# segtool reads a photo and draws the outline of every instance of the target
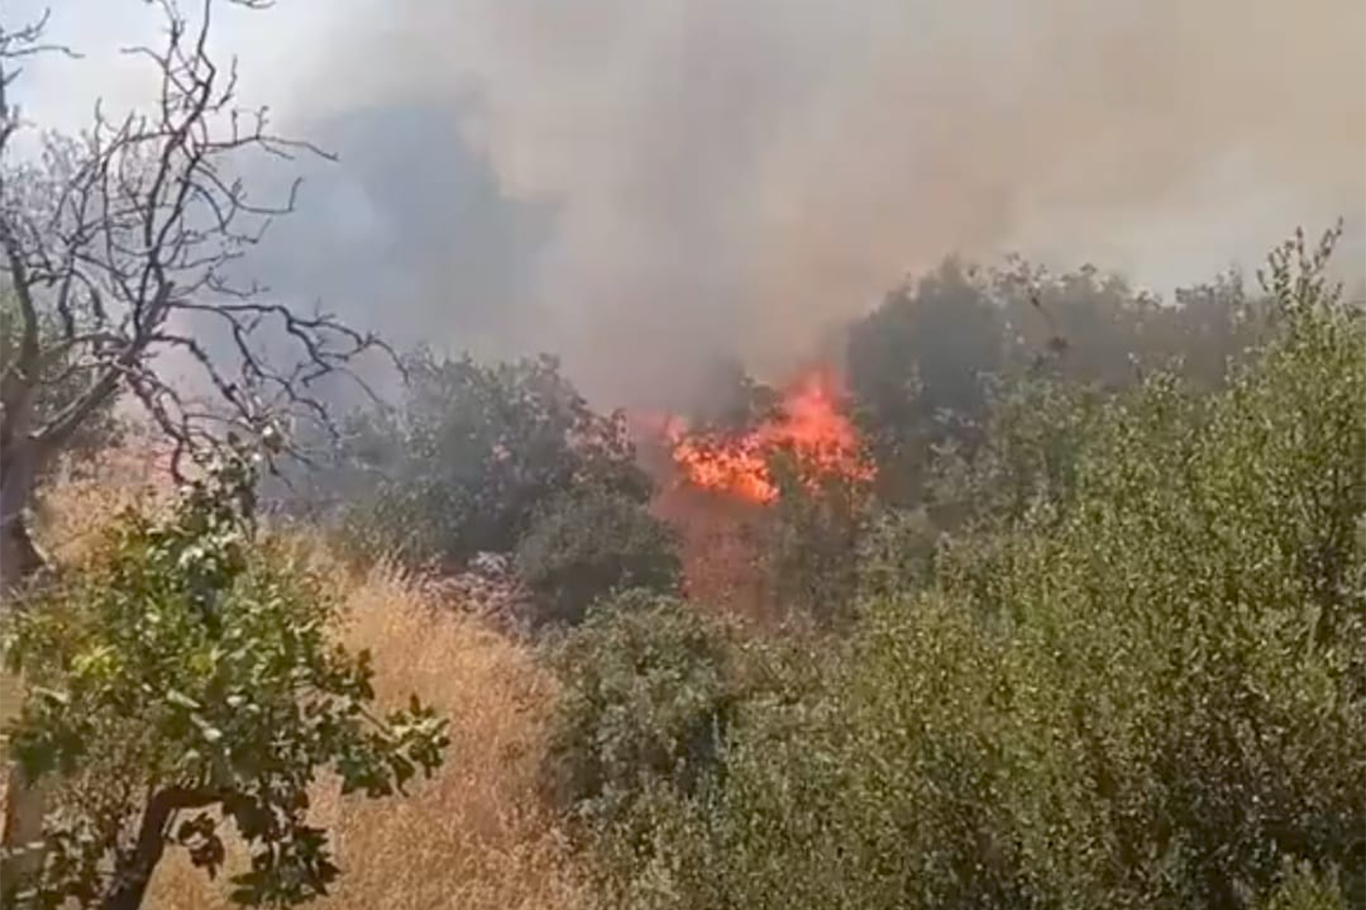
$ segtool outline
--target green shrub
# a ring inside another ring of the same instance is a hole
[[[676,592],[682,573],[674,531],[649,513],[643,505],[623,495],[596,487],[556,497],[542,512],[516,547],[515,564],[519,577],[537,599],[542,621],[577,623],[591,604],[606,595],[634,587],[664,593]]]
[[[993,399],[983,442],[970,454],[951,444],[937,449],[928,490],[928,510],[937,525],[948,530],[974,525],[1010,526],[1028,516],[1035,520],[1058,514],[1068,504],[1075,489],[1077,459],[1103,404],[1110,398],[1095,386],[1067,382],[1057,378],[1036,377],[1005,385]]]
[[[934,554],[940,532],[925,509],[904,509],[885,507],[873,512],[859,537],[856,548],[857,591],[860,598],[901,597],[911,594],[931,580]]]
[[[689,793],[718,760],[721,740],[730,714],[727,649],[719,635],[684,602],[647,591],[629,591],[590,610],[585,621],[554,646],[553,661],[563,681],[545,764],[545,785],[554,803],[593,828],[630,824],[638,803],[653,787],[662,786]]]
[[[1349,910],[1350,904],[1342,891],[1336,875],[1317,871],[1308,861],[1296,864],[1287,862],[1283,867],[1281,882],[1265,898],[1255,903],[1257,910]]]
[[[339,607],[318,579],[282,546],[256,539],[252,517],[252,477],[244,462],[234,459],[189,489],[176,510],[164,521],[129,512],[110,530],[98,558],[7,618],[4,655],[11,671],[22,672],[27,689],[18,717],[5,726],[10,753],[30,785],[42,785],[49,801],[36,879],[6,881],[5,901],[40,906],[138,907],[165,849],[184,848],[191,862],[214,876],[224,863],[223,825],[230,823],[251,851],[250,869],[234,877],[233,900],[245,904],[290,905],[324,894],[339,871],[329,856],[327,833],[309,817],[310,794],[321,773],[334,774],[342,791],[377,797],[399,792],[418,771],[430,772],[442,761],[445,722],[417,701],[380,719],[374,713],[369,654],[348,655],[330,636]]]
[[[894,504],[910,507],[921,500],[933,445],[948,437],[962,436],[982,413],[986,402],[983,379],[1001,371],[1006,353],[1007,325],[989,287],[975,268],[949,259],[932,273],[891,293],[875,311],[849,328],[846,358],[856,418],[880,466],[877,484],[881,495]]]
[[[1088,266],[1058,275],[1013,257],[1001,267],[987,271],[951,259],[916,282],[892,291],[874,312],[850,325],[846,354],[855,415],[880,468],[876,486],[881,499],[903,508],[921,505],[929,493],[936,448],[949,444],[971,459],[979,445],[993,438],[985,424],[993,413],[992,386],[1008,389],[1044,375],[1071,385],[1119,389],[1133,384],[1143,371],[1179,360],[1182,374],[1210,389],[1220,385],[1230,363],[1263,334],[1268,308],[1264,300],[1249,299],[1236,273],[1204,285],[1178,290],[1169,306],[1120,278]]]
[[[310,497],[339,503],[343,539],[362,557],[396,551],[411,562],[435,561],[456,570],[479,551],[510,553],[542,509],[552,500],[568,491],[594,485],[641,503],[649,499],[650,481],[637,465],[621,414],[601,415],[593,411],[551,357],[485,366],[467,357],[448,360],[420,350],[404,359],[409,380],[401,408],[360,413],[352,419],[340,450],[323,472],[310,480]]]
[[[870,502],[865,481],[833,473],[817,474],[801,469],[791,453],[781,451],[771,461],[772,474],[780,494],[769,510],[763,530],[764,559],[769,592],[787,615],[811,619],[824,626],[839,625],[850,618],[858,581],[858,550],[865,530]]]
[[[1366,900],[1366,749],[1366,408],[1366,323],[1321,278],[1325,253],[1294,242],[1275,254],[1267,284],[1278,302],[1278,338],[1215,394],[1196,391],[1160,373],[1099,406],[1078,431],[1059,496],[1044,496],[1048,508],[1008,509],[1005,518],[962,542],[927,592],[872,603],[816,694],[798,699],[762,699],[735,707],[722,768],[689,798],[675,795],[655,809],[650,856],[619,889],[628,906],[715,908],[1167,907],[1330,906],[1334,889],[1322,870],[1340,869],[1343,904]]]

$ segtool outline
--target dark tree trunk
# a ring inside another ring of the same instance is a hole
[[[0,583],[6,591],[36,575],[47,563],[33,542],[24,515],[20,514],[11,517],[3,523],[3,535],[0,539]]]
[[[35,453],[28,451],[28,447],[5,446],[0,452],[0,599],[6,599],[15,586],[30,579],[45,566],[45,561],[32,540],[28,526],[27,511],[31,503],[36,472]]]
[[[221,793],[175,787],[171,787],[157,792],[149,801],[144,811],[136,842],[131,853],[121,858],[111,888],[101,903],[101,910],[140,910],[153,874],[164,853],[168,829],[176,812],[183,809],[202,808],[221,801]]]
[[[0,456],[4,460],[0,465],[0,610],[11,608],[15,588],[31,580],[46,564],[31,537],[27,521],[27,511],[33,491],[34,467],[32,454],[9,447]],[[0,845],[17,853],[0,864],[0,878],[9,883],[21,881],[39,870],[42,862],[42,850],[28,847],[42,842],[45,801],[40,789],[29,784],[16,762],[7,763],[3,824],[0,834]]]

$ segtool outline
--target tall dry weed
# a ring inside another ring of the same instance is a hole
[[[353,584],[347,596],[349,622],[342,635],[349,646],[373,651],[380,699],[402,700],[413,691],[451,718],[451,744],[445,765],[434,780],[412,786],[409,796],[377,801],[337,798],[336,790],[322,785],[315,809],[319,821],[328,825],[343,874],[334,894],[316,904],[322,910],[416,910],[430,908],[534,910],[588,906],[588,893],[547,812],[536,797],[535,777],[543,746],[544,724],[555,694],[553,677],[535,663],[529,649],[442,603],[439,585],[423,581],[382,563]],[[149,906],[178,910],[227,907],[224,890],[179,858],[165,865],[154,883]]]
[[[375,801],[354,797],[342,800],[329,782],[320,782],[314,811],[330,830],[342,875],[333,894],[314,905],[323,910],[409,910],[450,907],[465,910],[545,910],[588,906],[588,892],[536,791],[536,775],[544,745],[544,725],[555,696],[554,676],[536,664],[529,647],[493,629],[484,618],[453,607],[440,581],[422,579],[383,562],[359,576],[333,558],[315,535],[288,532],[292,553],[321,575],[345,601],[347,621],[340,633],[348,647],[371,649],[380,701],[401,701],[413,692],[450,718],[451,743],[445,764],[434,779],[413,785],[408,796]],[[55,565],[72,566],[85,561],[107,525],[127,506],[158,508],[172,488],[133,453],[112,453],[94,478],[65,478],[45,493],[40,516],[40,542]],[[154,879],[147,906],[169,910],[205,910],[230,907],[224,881],[212,882],[172,850]],[[238,850],[228,864],[240,868],[244,858]]]
[[[65,471],[43,489],[37,503],[36,541],[52,566],[78,566],[86,559],[112,521],[127,508],[157,509],[169,502],[174,485],[153,452],[129,445],[101,453],[99,465],[86,466],[80,471]]]

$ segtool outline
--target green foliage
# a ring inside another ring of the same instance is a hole
[[[982,443],[970,454],[949,443],[935,450],[931,479],[927,491],[928,511],[938,526],[951,530],[967,524],[1009,527],[1029,516],[1041,521],[1047,515],[1057,515],[1070,501],[1075,489],[1077,460],[1108,396],[1092,384],[1071,383],[1055,377],[1037,377],[1010,384],[993,400]]]
[[[903,509],[883,506],[871,512],[857,541],[855,556],[856,586],[860,598],[898,597],[910,594],[931,580],[935,553],[940,531],[925,509]]]
[[[22,672],[29,689],[20,713],[7,727],[10,750],[30,782],[54,789],[55,804],[45,826],[43,871],[35,882],[6,882],[9,900],[21,899],[21,884],[36,906],[89,905],[136,907],[166,846],[180,846],[212,877],[224,861],[223,825],[230,822],[251,850],[250,870],[234,878],[233,900],[245,904],[295,904],[324,893],[339,871],[330,860],[325,831],[308,823],[309,793],[323,770],[338,776],[342,790],[378,797],[400,792],[417,771],[432,773],[446,744],[445,722],[417,700],[378,719],[372,712],[372,673],[367,652],[349,655],[329,637],[338,606],[321,583],[282,545],[256,539],[252,520],[253,476],[245,461],[234,458],[188,488],[174,513],[160,521],[130,511],[113,526],[93,567],[67,577],[8,622],[4,654],[12,670]]]
[[[829,624],[847,618],[858,579],[858,551],[867,516],[868,498],[865,482],[834,473],[821,474],[802,469],[790,453],[779,453],[771,460],[770,471],[779,494],[771,507],[764,532],[766,568],[770,592],[787,612]]]
[[[983,413],[986,404],[984,379],[1000,372],[1004,365],[1006,324],[986,285],[975,270],[949,259],[934,273],[891,294],[875,312],[850,327],[846,360],[856,418],[878,461],[880,493],[895,504],[911,504],[919,500],[932,445],[948,437],[970,433],[970,422]]]
[[[1256,903],[1257,910],[1349,910],[1349,904],[1335,875],[1315,870],[1311,863],[1303,862],[1297,864],[1286,862],[1283,867],[1281,882],[1264,899]]]
[[[402,407],[397,412],[371,412],[354,418],[341,457],[322,478],[345,503],[345,537],[363,550],[396,550],[416,561],[434,559],[455,568],[479,551],[509,552],[528,529],[540,509],[560,493],[586,486],[597,486],[638,502],[647,499],[650,482],[637,466],[621,415],[602,416],[593,412],[550,357],[484,367],[468,357],[444,360],[422,350],[406,359],[409,382]]]
[[[1236,273],[1205,285],[1178,290],[1171,305],[1089,265],[1057,276],[1019,259],[1011,259],[989,274],[951,259],[920,281],[891,293],[877,310],[850,327],[846,357],[856,416],[880,467],[878,489],[880,496],[895,505],[921,505],[929,495],[936,449],[949,444],[962,458],[974,458],[977,446],[992,439],[992,431],[984,427],[1001,396],[1014,397],[1014,386],[1042,378],[1114,390],[1134,384],[1145,370],[1180,361],[1182,374],[1208,389],[1222,383],[1228,366],[1264,331],[1268,306],[1264,301],[1249,299]]]
[[[1347,906],[1366,900],[1366,750],[1366,408],[1366,324],[1321,277],[1331,239],[1317,250],[1297,239],[1275,253],[1265,284],[1275,300],[1278,337],[1212,394],[1161,373],[1072,417],[1057,397],[1032,426],[1022,410],[991,474],[1003,513],[955,542],[927,591],[870,603],[847,645],[833,647],[824,683],[810,692],[752,699],[734,708],[720,767],[689,795],[674,792],[652,804],[647,863],[613,866],[624,906],[722,908],[1156,907]],[[1049,426],[1067,427],[1068,450],[1052,452]]]
[[[562,495],[546,506],[517,546],[514,559],[518,575],[536,597],[542,609],[541,618],[546,621],[577,623],[592,603],[609,594],[635,587],[668,594],[677,590],[682,575],[675,533],[640,503],[620,493],[592,487]]]
[[[727,677],[728,652],[719,636],[685,602],[644,591],[630,591],[591,609],[585,622],[568,633],[555,649],[554,662],[564,685],[553,726],[545,766],[545,784],[554,803],[592,828],[632,828],[641,821],[640,804],[658,787],[690,792],[719,759],[719,746],[730,714],[731,692]]]

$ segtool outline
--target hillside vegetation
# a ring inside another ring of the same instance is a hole
[[[1273,264],[1276,334],[1214,393],[1201,393],[1175,373],[1156,373],[1091,408],[1035,406],[986,432],[995,458],[975,482],[990,508],[942,545],[921,588],[869,597],[847,638],[823,642],[813,673],[737,689],[733,701],[650,659],[651,642],[638,645],[636,667],[617,671],[646,683],[665,672],[682,691],[658,712],[624,711],[639,720],[622,732],[618,713],[634,703],[633,687],[613,681],[593,746],[606,754],[660,730],[713,729],[703,772],[689,736],[673,735],[671,772],[642,774],[629,812],[597,825],[609,890],[623,907],[1147,907],[1356,906],[1366,895],[1362,820],[1366,815],[1366,635],[1366,331],[1314,274],[1282,259]],[[619,637],[600,635],[597,663],[621,667]],[[741,651],[729,657],[738,680],[754,658]],[[693,724],[681,727],[671,712],[692,710]],[[561,712],[582,726],[576,701]],[[699,667],[718,660],[699,650]]]
[[[1326,276],[1334,232],[1315,247],[1299,236],[1272,253],[1257,296],[1228,280],[1159,305],[1092,271],[1052,279],[1019,266],[987,275],[952,264],[890,298],[850,332],[850,403],[877,473],[808,477],[792,452],[774,452],[775,503],[752,507],[752,574],[769,622],[698,602],[690,580],[711,569],[708,551],[661,520],[619,415],[596,415],[550,359],[492,368],[420,352],[402,408],[356,412],[332,458],[291,489],[254,488],[249,522],[218,500],[214,520],[190,520],[210,486],[180,491],[119,476],[58,481],[44,498],[40,536],[55,568],[29,596],[47,608],[6,617],[6,650],[29,684],[6,727],[12,750],[63,734],[39,777],[63,794],[64,832],[110,813],[92,786],[181,786],[185,765],[127,746],[133,764],[109,766],[96,749],[174,731],[232,756],[254,747],[274,774],[293,726],[264,734],[234,712],[246,697],[219,691],[236,670],[204,670],[227,646],[159,655],[165,679],[203,680],[190,716],[229,717],[222,730],[194,733],[172,702],[130,700],[119,682],[153,658],[85,616],[181,624],[188,642],[215,644],[240,611],[269,627],[282,616],[323,617],[316,647],[360,675],[318,679],[359,706],[339,718],[388,716],[373,757],[328,725],[307,741],[306,797],[278,810],[331,867],[325,895],[291,891],[293,854],[271,853],[272,894],[328,907],[703,908],[1348,908],[1366,899],[1366,320]],[[226,907],[259,853],[229,801],[217,860],[199,828],[167,843],[144,905],[173,908]],[[93,882],[134,854],[118,834],[88,872]],[[61,712],[72,699],[98,707],[99,726],[84,727]],[[732,406],[739,431],[762,415]],[[117,815],[131,832],[151,808]],[[211,781],[226,773],[210,761],[193,772]],[[505,574],[481,576],[491,551]],[[233,764],[233,787],[257,781]],[[768,394],[741,375],[744,396]]]

